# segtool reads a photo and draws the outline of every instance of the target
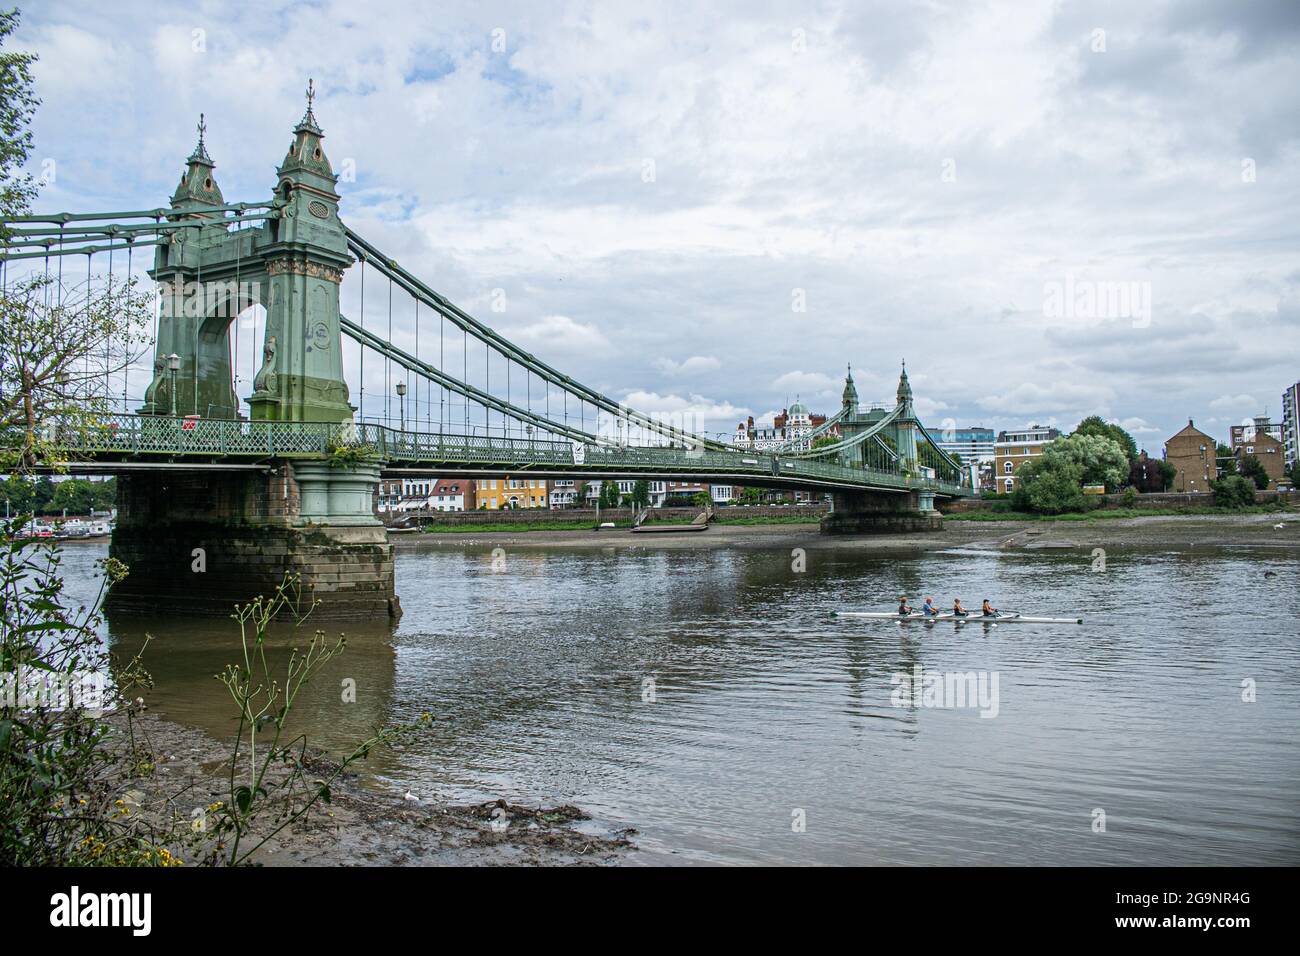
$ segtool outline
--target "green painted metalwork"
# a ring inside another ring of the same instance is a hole
[[[424,377],[437,384],[486,407],[558,435],[583,442],[599,443],[601,439],[590,433],[551,421],[530,411],[498,398],[483,390],[462,381],[415,357],[341,316],[340,323],[342,332],[362,344],[393,360],[403,367]]]
[[[541,378],[579,399],[673,441],[696,447],[719,449],[728,447],[725,443],[692,434],[665,424],[620,403],[616,400],[582,384],[521,349],[429,287],[351,230],[347,230],[350,247],[357,256],[372,264],[383,275],[391,279],[411,295],[429,306],[458,327],[508,358],[525,367]]]
[[[198,229],[192,234],[177,232],[159,249],[151,276],[167,288],[156,348],[153,380],[146,391],[143,414],[185,413],[210,418],[235,419],[240,403],[231,386],[229,324],[247,307],[260,304],[268,310],[261,367],[248,400],[253,420],[342,422],[352,419],[353,411],[343,374],[338,302],[343,271],[352,263],[338,211],[336,180],[322,146],[323,133],[314,118],[309,87],[308,106],[280,168],[271,214],[256,228],[232,230],[201,133],[167,217]],[[178,355],[180,368],[173,375],[167,360]]]
[[[16,215],[5,219],[6,223],[58,223],[145,218],[162,219],[172,216],[192,214],[234,211],[241,213],[252,209],[273,208],[284,204],[279,199],[262,202],[243,202],[220,205],[205,204],[201,206],[185,207],[159,207],[146,210],[80,213],[63,212],[59,213]]]
[[[825,488],[927,490],[951,496],[969,493],[958,484],[877,470],[736,451],[694,450],[669,447],[614,446],[568,442],[401,431],[378,425],[353,423],[241,421],[143,415],[107,415],[96,428],[61,434],[56,427],[47,437],[66,446],[80,457],[93,457],[96,461],[207,460],[327,459],[340,448],[364,449],[389,468],[456,470],[508,469],[515,472],[544,470],[548,474],[637,474],[723,477],[763,484],[804,484]]]
[[[532,470],[567,474],[720,476],[752,483],[793,483],[830,489],[876,489],[962,494],[959,466],[931,438],[915,415],[905,367],[900,377],[896,406],[863,409],[849,368],[839,411],[814,431],[765,453],[754,453],[665,424],[576,381],[518,347],[423,283],[340,221],[337,179],[323,149],[309,82],[305,115],[296,126],[270,201],[228,204],[219,190],[201,116],[198,140],[168,207],[134,212],[16,216],[6,224],[36,224],[11,229],[0,260],[43,258],[154,246],[153,276],[165,289],[153,372],[141,414],[106,418],[103,428],[67,441],[75,452],[89,458],[131,461],[292,458],[321,460],[340,447],[366,445],[387,467]],[[667,444],[637,447],[618,444],[470,385],[349,321],[339,314],[339,285],[354,256],[498,354],[576,399],[658,436]],[[341,348],[343,332],[368,348],[468,400],[569,442],[397,431],[376,425],[357,425],[343,376]],[[229,324],[251,304],[267,308],[263,364],[248,400],[253,421],[238,421],[239,398],[232,389]],[[842,440],[814,451],[806,446],[836,428]]]

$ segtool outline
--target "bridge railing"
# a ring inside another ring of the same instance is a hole
[[[457,463],[501,466],[502,470],[555,466],[576,471],[590,469],[593,474],[624,471],[717,474],[769,479],[811,479],[854,486],[932,490],[944,494],[961,493],[961,486],[936,479],[908,476],[894,472],[736,450],[689,449],[664,446],[580,445],[564,441],[401,431],[377,424],[245,421],[120,414],[103,416],[90,428],[65,429],[53,424],[45,436],[79,455],[243,457],[247,458],[294,457],[321,458],[345,449],[360,449],[380,460],[418,467]]]
[[[374,446],[381,457],[387,460],[399,460],[413,463],[455,461],[491,463],[522,462],[541,464],[573,464],[574,457],[571,443],[553,440],[414,432],[395,430],[377,424],[358,427],[364,429],[362,441]]]
[[[99,417],[90,427],[69,428],[57,423],[46,429],[46,437],[71,451],[83,454],[108,453],[142,455],[174,455],[197,454],[219,456],[266,456],[279,457],[324,455],[340,445],[358,443],[354,434],[360,430],[352,424],[272,422],[260,422],[120,414]]]

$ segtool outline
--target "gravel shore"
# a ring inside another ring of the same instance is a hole
[[[821,536],[817,524],[715,525],[703,532],[636,534],[627,529],[516,532],[468,531],[449,533],[415,533],[392,536],[400,549],[425,545],[475,547],[606,547],[647,550],[669,549],[778,548],[839,549],[887,553],[922,552],[954,548],[1052,550],[1101,547],[1112,548],[1207,549],[1241,547],[1300,552],[1300,512],[1268,514],[1161,516],[1044,521],[1005,520],[997,521],[947,520],[937,535]]]
[[[577,865],[612,865],[630,850],[632,830],[611,834],[581,832],[587,815],[574,806],[542,808],[510,804],[503,800],[465,806],[444,804],[412,794],[405,797],[367,789],[355,776],[346,775],[334,781],[329,804],[319,803],[296,824],[279,831],[250,861],[264,866]],[[230,749],[206,734],[147,713],[136,718],[136,736],[143,736],[156,766],[145,776],[125,777],[115,782],[140,824],[188,832],[195,810],[227,798]],[[324,777],[336,767],[324,754],[309,754],[311,772]],[[113,730],[110,746],[125,747],[124,718],[109,717]],[[196,849],[173,844],[170,851],[190,865]],[[260,839],[255,835],[243,845],[252,847]]]

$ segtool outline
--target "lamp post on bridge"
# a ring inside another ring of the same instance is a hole
[[[177,415],[176,388],[176,382],[181,360],[178,354],[173,353],[167,356],[167,365],[170,377],[171,407],[171,414],[173,418]]]
[[[403,382],[398,382],[395,387],[398,396],[400,401],[400,414],[401,430],[405,432],[405,420],[404,399],[407,392],[407,385]]]

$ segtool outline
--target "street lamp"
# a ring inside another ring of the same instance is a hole
[[[396,392],[400,399],[401,419],[401,430],[405,431],[404,399],[407,392],[407,385],[403,382],[399,382],[395,385]]]
[[[174,353],[167,356],[167,366],[170,374],[171,384],[171,414],[174,418],[177,414],[176,395],[176,380],[180,365],[180,358],[178,354]]]

